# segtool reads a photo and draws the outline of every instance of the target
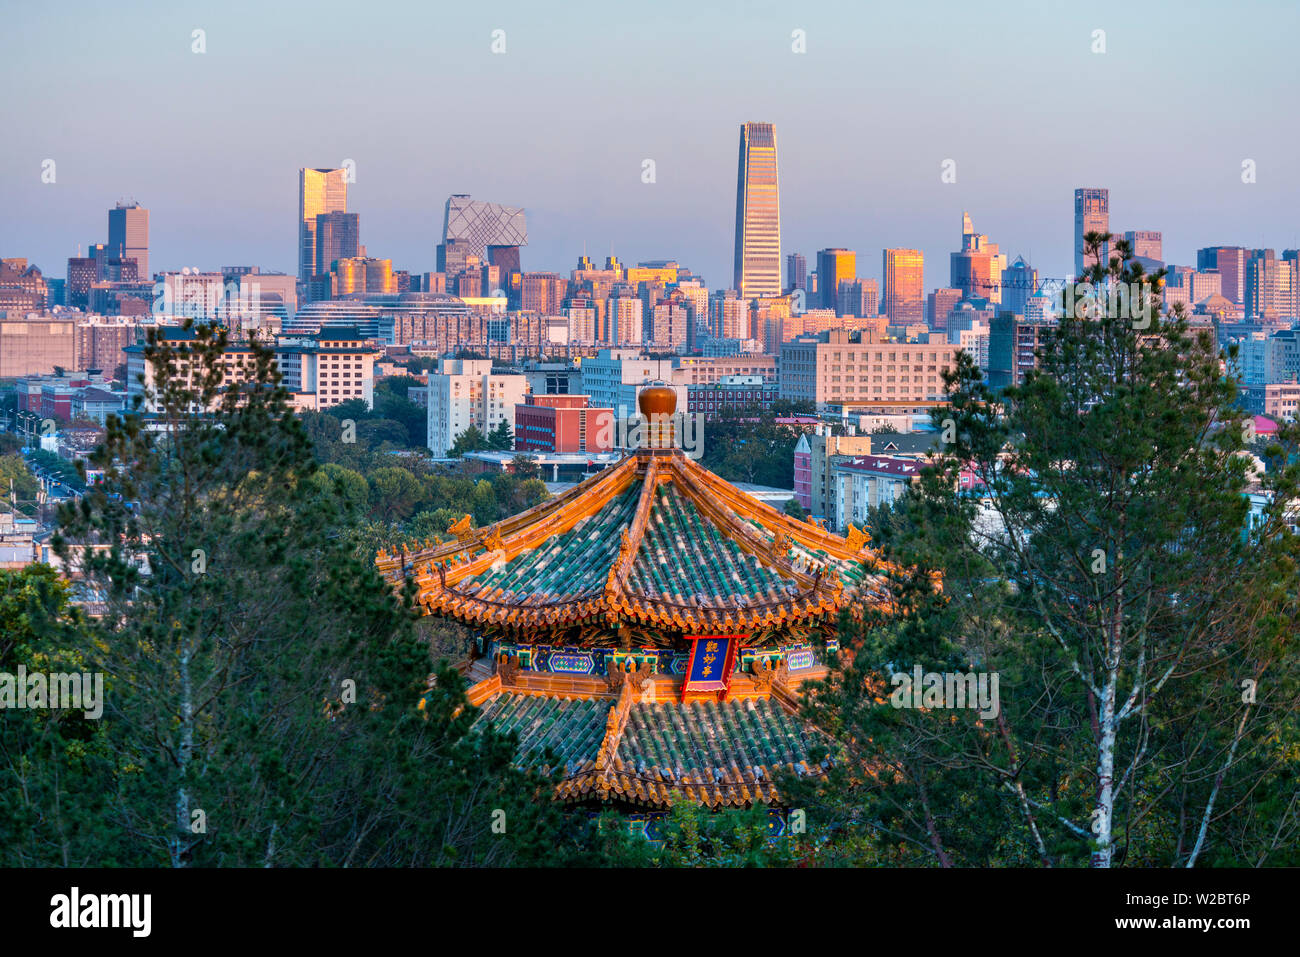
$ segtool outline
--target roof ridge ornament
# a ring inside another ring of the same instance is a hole
[[[637,397],[638,406],[647,423],[642,447],[650,449],[673,449],[677,447],[675,418],[677,395],[674,389],[666,385],[652,385],[642,390]]]

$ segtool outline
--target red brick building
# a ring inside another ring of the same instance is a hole
[[[526,402],[515,406],[515,448],[520,451],[564,452],[597,452],[612,450],[615,439],[613,409],[589,407],[589,395],[555,395],[529,394]]]

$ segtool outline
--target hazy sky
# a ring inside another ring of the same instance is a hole
[[[248,264],[294,272],[297,168],[357,163],[349,200],[369,252],[412,272],[432,270],[445,199],[453,191],[527,208],[530,236],[523,267],[567,273],[585,245],[594,259],[613,249],[626,262],[674,257],[703,275],[712,288],[731,283],[738,127],[745,120],[773,121],[779,137],[783,252],[845,246],[859,250],[859,274],[879,277],[882,246],[917,246],[926,254],[926,288],[948,284],[948,252],[959,246],[962,209],[1011,257],[1022,253],[1047,277],[1071,269],[1072,189],[1084,185],[1110,188],[1112,229],[1162,229],[1167,260],[1189,264],[1202,244],[1300,247],[1299,4],[1292,2],[843,2],[430,2],[9,3],[0,33],[0,256],[25,256],[58,278],[78,246],[107,239],[107,208],[131,196],[151,210],[151,268]],[[939,179],[944,159],[956,160],[957,183]],[[1255,160],[1257,182],[1242,184],[1244,159]],[[795,29],[806,31],[806,54],[791,52]],[[41,183],[45,159],[55,160],[56,183]],[[643,160],[655,161],[656,183],[642,183]],[[206,53],[191,50],[193,30],[205,30]],[[1105,54],[1093,53],[1093,30],[1105,30]],[[490,50],[496,29],[505,30],[506,53]]]

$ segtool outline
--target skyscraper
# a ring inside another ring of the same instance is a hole
[[[841,248],[827,248],[817,252],[817,271],[819,280],[820,304],[822,308],[836,309],[838,305],[838,295],[840,283],[856,279],[856,253],[852,250]]]
[[[807,290],[807,263],[805,257],[797,252],[786,255],[786,291],[790,292],[797,289]]]
[[[333,263],[338,260],[355,258],[360,255],[359,231],[359,215],[355,213],[332,212],[319,214],[316,218],[316,228],[315,241],[316,250],[314,271],[320,276],[331,271]]]
[[[1198,270],[1216,269],[1221,275],[1221,294],[1236,305],[1243,305],[1245,300],[1246,266],[1251,251],[1239,246],[1218,246],[1198,249],[1197,266]]]
[[[1103,188],[1079,188],[1074,191],[1074,271],[1076,279],[1082,275],[1085,268],[1097,264],[1097,256],[1085,256],[1085,247],[1083,237],[1087,232],[1109,232],[1108,190]],[[1109,261],[1110,246],[1108,242],[1102,246],[1100,251],[1105,261]]]
[[[148,261],[149,212],[137,203],[124,204],[119,202],[114,208],[109,210],[108,233],[108,256],[119,259],[133,259],[136,264],[137,277],[141,280],[149,279]]]
[[[924,322],[923,272],[923,254],[917,249],[885,249],[883,253],[884,311],[891,323],[899,325]]]
[[[1028,300],[1037,289],[1037,272],[1020,256],[1003,274],[1003,301],[1004,311],[1025,317]]]
[[[733,285],[747,301],[757,297],[775,297],[781,294],[780,233],[779,194],[776,135],[772,123],[744,123],[740,129]]]
[[[300,281],[307,282],[316,271],[316,242],[317,216],[325,213],[346,212],[347,202],[346,170],[340,169],[302,168],[299,175],[299,206],[298,277]]]
[[[528,243],[525,209],[480,201],[473,201],[468,194],[453,194],[446,202],[444,219],[443,238],[436,251],[436,271],[452,277],[470,267],[471,259],[478,259],[478,266],[485,264],[499,266],[503,282],[511,273],[521,272],[520,248]]]
[[[995,304],[1002,302],[1001,280],[1006,258],[1000,253],[997,244],[991,243],[986,235],[975,233],[971,218],[967,213],[963,213],[962,250],[950,254],[950,287],[961,290],[963,298],[981,298]]]

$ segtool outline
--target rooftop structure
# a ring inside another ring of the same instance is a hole
[[[868,547],[866,534],[853,527],[845,539],[765,505],[687,458],[674,444],[668,420],[676,405],[672,389],[651,387],[639,396],[649,440],[615,465],[541,505],[486,528],[472,529],[469,515],[451,528],[455,540],[377,556],[378,568],[396,586],[412,578],[425,613],[457,619],[480,632],[478,654],[469,667],[471,704],[483,706],[478,720],[520,733],[520,761],[548,766],[559,798],[663,807],[683,799],[715,806],[779,803],[778,773],[818,774],[808,755],[820,734],[795,718],[798,684],[826,674],[818,649],[834,646],[839,612],[887,602],[886,567]]]

